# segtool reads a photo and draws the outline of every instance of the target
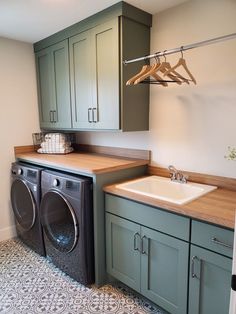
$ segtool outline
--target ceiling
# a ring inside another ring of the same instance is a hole
[[[39,0],[0,0],[0,36],[12,39],[33,43],[88,17],[120,1],[121,0]],[[127,0],[125,1],[148,12],[154,14],[187,1],[188,0]]]

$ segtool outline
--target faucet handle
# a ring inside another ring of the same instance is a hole
[[[172,165],[169,165],[168,168],[170,173],[170,177],[172,181],[175,181],[177,178],[178,172],[176,168]]]
[[[185,183],[187,183],[188,175],[183,175],[185,174],[181,173],[180,180],[180,182]]]
[[[171,173],[177,173],[178,172],[176,168],[172,165],[169,165],[168,168]]]

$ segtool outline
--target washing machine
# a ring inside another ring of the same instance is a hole
[[[15,219],[16,231],[19,238],[28,246],[37,253],[45,257],[45,251],[42,228],[40,221],[39,214],[39,210],[41,194],[41,176],[42,168],[34,166],[29,164],[23,163],[17,162],[19,163],[12,163],[11,170],[11,203],[14,214]]]
[[[43,232],[44,236],[46,253],[47,258],[59,268],[71,277],[84,285],[88,285],[94,283],[94,253],[93,218],[92,183],[91,178],[73,175],[50,170],[46,170],[42,172],[41,186],[42,190],[42,198],[40,208],[40,217],[43,228]]]

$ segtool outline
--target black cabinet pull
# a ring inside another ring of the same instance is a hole
[[[137,231],[134,235],[134,250],[140,251],[139,247],[137,245],[137,236],[140,240],[141,238],[141,237],[139,233]]]
[[[214,237],[211,239],[213,243],[223,246],[228,248],[233,249],[233,246],[227,243],[223,242],[219,240],[215,237]]]
[[[51,110],[49,111],[50,119],[50,123],[53,123],[53,111]]]
[[[55,110],[52,111],[53,115],[53,122],[56,123],[57,121],[57,111]]]
[[[148,255],[148,249],[150,248],[147,248],[147,252],[144,248],[144,240],[148,240],[147,241],[149,247],[149,239],[144,235],[141,239],[141,253],[147,255]]]
[[[98,121],[98,113],[97,108],[93,107],[95,108],[92,108],[92,118],[93,122],[97,123]]]
[[[194,268],[195,264],[195,260],[198,260],[199,262],[199,258],[197,256],[193,256],[191,259],[191,277],[194,278],[198,278],[197,274],[195,272],[195,266]]]
[[[92,108],[88,108],[88,122],[91,123],[93,122],[93,117]],[[91,112],[92,114],[92,120],[91,117]]]

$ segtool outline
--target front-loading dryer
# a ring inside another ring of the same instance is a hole
[[[60,269],[74,279],[85,285],[94,283],[94,254],[93,221],[92,183],[90,178],[80,176],[76,176],[49,170],[42,171],[42,179],[41,183],[42,191],[42,197],[40,209],[40,216],[43,229],[45,243],[46,255],[49,260]]]
[[[11,169],[11,203],[14,214],[17,235],[24,243],[36,252],[41,255],[45,256],[45,250],[43,237],[42,228],[39,217],[39,210],[41,195],[41,174],[42,168],[38,167],[29,164],[17,162],[12,164]]]

